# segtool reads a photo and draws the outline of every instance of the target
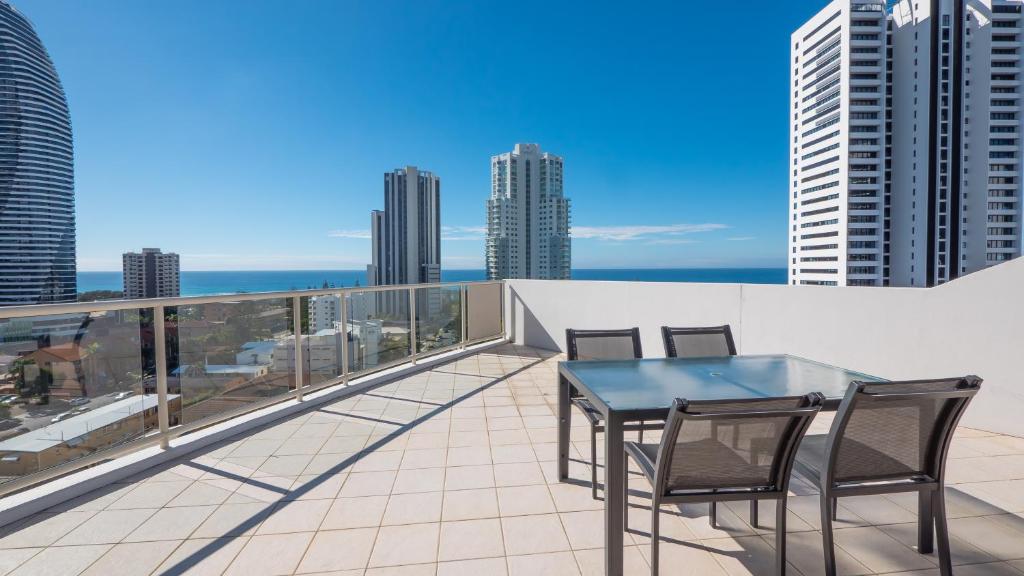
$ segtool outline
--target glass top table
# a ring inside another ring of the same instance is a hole
[[[629,422],[664,419],[674,399],[713,400],[803,395],[818,391],[825,396],[824,410],[836,410],[852,381],[881,382],[882,378],[789,355],[751,355],[726,357],[567,361],[559,363],[558,414],[558,472],[560,480],[568,481],[570,431],[572,415],[570,392],[573,387],[603,414],[605,460],[604,473],[605,529],[605,571],[609,576],[621,576],[623,569],[624,430]]]
[[[596,407],[622,411],[646,411],[669,408],[675,398],[706,400],[804,395],[813,392],[820,392],[830,401],[837,404],[845,394],[850,381],[878,382],[884,379],[790,355],[751,355],[701,358],[668,358],[604,361],[574,361],[559,363],[560,374],[589,398]]]

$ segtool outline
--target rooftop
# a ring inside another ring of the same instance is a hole
[[[346,576],[492,574],[529,575],[602,574],[602,502],[591,499],[588,467],[589,437],[582,418],[575,418],[569,483],[556,480],[556,352],[504,343],[344,399],[309,407],[303,412],[40,513],[0,532],[0,574],[30,575],[43,574],[329,574]],[[1024,575],[1024,439],[960,427],[951,452],[947,494],[954,565],[958,575]],[[745,501],[719,507],[719,529],[708,526],[706,505],[665,507],[662,514],[662,567],[714,576],[768,573],[773,559],[772,504],[765,502],[759,530],[749,526]],[[913,547],[916,533],[916,502],[913,497],[867,496],[840,499],[836,538],[840,573],[938,575],[935,555],[919,555]],[[796,478],[789,501],[789,558],[792,574],[822,574],[818,500],[811,485]],[[630,480],[634,494],[626,554],[626,573],[647,575],[649,485],[635,473]],[[812,432],[827,430],[829,415],[820,414]]]
[[[0,452],[14,451],[21,452],[40,452],[65,443],[74,446],[75,440],[85,436],[90,432],[121,422],[128,418],[157,407],[157,394],[145,394],[111,402],[102,406],[84,411],[77,415],[70,416],[46,426],[0,441]],[[168,400],[178,399],[180,395],[170,394]]]

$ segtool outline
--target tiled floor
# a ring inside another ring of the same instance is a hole
[[[582,462],[589,449],[587,428],[575,428],[571,484],[555,481],[555,356],[531,349],[503,346],[410,377],[369,393],[322,406],[127,483],[114,485],[0,532],[0,575],[65,575],[224,574],[249,576],[296,574],[439,576],[602,574],[602,502],[590,499],[589,470]],[[1024,575],[1024,439],[960,429],[952,454],[948,493],[953,556],[957,575]],[[772,504],[764,504],[761,517],[769,530],[750,528],[746,502],[719,508],[719,529],[709,527],[704,505],[662,510],[662,567],[670,574],[725,575],[769,573],[773,561]],[[912,497],[865,497],[841,500],[836,534],[841,574],[938,574],[935,556],[915,552],[915,501]],[[817,496],[807,483],[796,480],[790,500],[788,550],[793,574],[816,575],[822,572]],[[625,558],[628,573],[647,574],[649,511],[643,498],[633,501]],[[630,481],[637,492],[648,490],[642,477]],[[827,428],[824,417],[815,427]]]

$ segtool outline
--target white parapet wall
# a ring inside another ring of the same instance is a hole
[[[507,281],[508,334],[516,343],[564,351],[566,328],[620,328],[638,326],[641,330],[645,357],[664,356],[659,327],[731,324],[740,354],[790,353],[891,379],[925,378],[977,374],[985,380],[982,391],[964,417],[963,424],[976,428],[1024,437],[1024,257],[930,289],[792,286],[780,285],[515,280]]]

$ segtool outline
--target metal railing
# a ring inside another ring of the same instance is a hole
[[[469,282],[299,290],[186,297],[49,304],[0,308],[0,497],[155,444],[167,449],[175,438],[287,400],[303,401],[304,394],[334,386],[347,386],[351,379],[504,336],[505,329],[503,281]],[[240,358],[252,354],[252,362],[225,364],[223,358]],[[334,306],[333,314],[317,315],[314,306]],[[334,327],[324,328],[321,315]]]

